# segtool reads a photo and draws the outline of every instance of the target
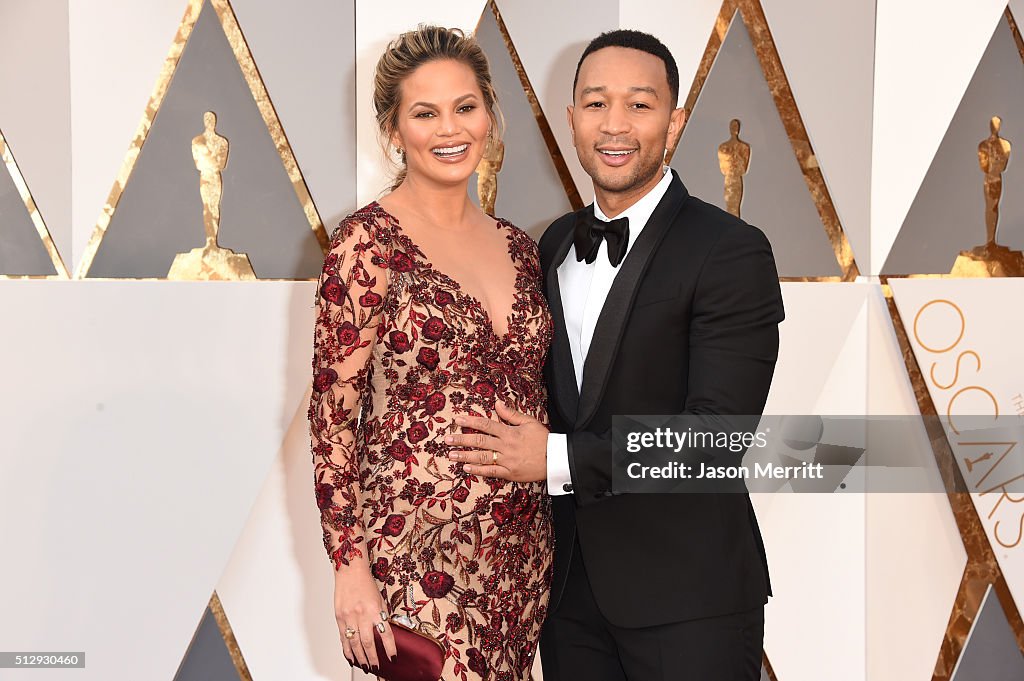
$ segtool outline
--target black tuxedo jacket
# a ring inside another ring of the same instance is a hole
[[[550,612],[557,610],[576,539],[599,609],[613,625],[634,628],[743,611],[763,605],[771,593],[763,542],[747,493],[612,494],[611,416],[634,414],[762,414],[778,352],[778,326],[785,316],[771,245],[762,232],[720,209],[689,195],[675,171],[667,191],[620,266],[600,315],[584,366],[582,390],[577,390],[556,270],[571,250],[576,213],[569,213],[551,224],[539,243],[548,300],[555,323],[555,336],[545,365],[552,433],[566,433],[573,493],[553,497],[556,549]]]

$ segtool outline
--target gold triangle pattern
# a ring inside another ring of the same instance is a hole
[[[778,678],[771,664],[766,652],[763,652],[762,657],[762,666],[763,670],[769,681],[778,681]]]
[[[925,419],[929,440],[967,556],[966,564],[937,657],[932,681],[949,681],[964,648],[973,623],[978,616],[985,592],[991,584],[1020,648],[1024,652],[1024,618],[1017,606],[980,518],[955,459],[947,435],[938,425],[938,419]],[[965,277],[961,274],[936,274],[881,275],[880,279],[888,310],[904,361],[905,368],[912,385],[920,414],[933,417],[937,411],[907,334],[907,330],[897,308],[889,283],[890,279],[911,278],[944,279]],[[1002,16],[1008,22],[1023,63],[1024,59],[1024,40],[1008,4]]]
[[[222,604],[216,591],[214,591],[209,602],[209,606],[239,677],[240,681],[252,681],[252,677],[243,656]]]
[[[307,220],[325,255],[328,248],[329,238],[303,178],[294,155],[241,30],[229,0],[190,0],[133,140],[73,277],[79,280],[86,277],[112,217],[172,80],[179,60],[205,3],[209,2],[216,12],[219,21],[299,200]]]
[[[252,676],[245,661],[218,594],[214,590],[208,603],[207,607],[217,627],[233,666],[238,676],[238,681],[252,681]],[[185,665],[190,651],[206,620],[205,612],[200,616],[192,641],[186,650],[179,665],[178,675],[181,673],[181,666]]]
[[[1014,251],[993,243],[996,253],[990,253],[985,247],[979,247],[976,251],[982,251],[982,255],[972,257],[969,252],[962,252],[957,259],[952,272],[948,274],[937,273],[905,274],[896,274],[882,275],[880,279],[884,285],[891,278],[918,278],[931,279],[986,278],[996,276],[1019,276],[1020,262],[1022,257],[1019,251]],[[1003,13],[1003,18],[1007,22],[1023,64],[1024,62],[1024,38],[1008,4]]]
[[[46,275],[7,275],[0,272],[0,279],[69,279],[69,273],[56,247],[16,162],[12,152],[0,130],[0,159],[10,176],[22,199],[26,210],[42,244],[50,258],[55,270],[56,274]]]
[[[932,677],[932,681],[949,681],[966,642],[973,623],[979,614],[984,595],[989,585],[993,587],[1017,641],[1019,648],[1024,652],[1024,621],[1017,607],[997,558],[989,541],[979,515],[955,459],[948,437],[937,418],[925,418],[924,422],[932,449],[967,557],[967,561],[949,618]],[[884,284],[883,288],[889,313],[920,412],[924,416],[937,416],[937,411],[908,337],[906,328],[898,310],[890,287]]]
[[[695,77],[683,106],[687,121],[694,109],[733,19],[738,11],[751,37],[756,54],[780,117],[843,276],[797,277],[779,277],[784,281],[854,281],[860,274],[852,250],[839,219],[790,87],[769,27],[759,0],[724,0]],[[667,155],[670,162],[675,148]]]
[[[578,210],[585,206],[538,99],[495,0],[488,0],[485,12],[490,11],[495,19],[536,120],[538,126],[572,209]]]

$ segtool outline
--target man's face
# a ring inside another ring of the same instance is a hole
[[[665,65],[659,57],[632,48],[608,47],[589,54],[582,63],[574,95],[574,104],[568,107],[568,121],[581,165],[592,178],[596,189],[613,194],[628,194],[645,190],[659,179],[666,148],[675,141],[681,129],[684,111],[676,108],[669,89]]]

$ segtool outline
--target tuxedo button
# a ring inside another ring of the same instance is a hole
[[[570,483],[564,483],[562,486],[563,491],[567,493],[572,493],[573,491],[573,485]]]

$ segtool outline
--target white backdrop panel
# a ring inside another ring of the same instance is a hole
[[[79,650],[87,653],[87,669],[78,678],[105,680],[172,679],[271,465],[309,378],[314,283],[257,283],[0,281],[0,303],[7,332],[0,363],[5,388],[0,393],[0,533],[8,547],[0,589],[0,637],[6,650]],[[5,669],[3,678],[66,678],[66,672],[35,670],[18,675]]]
[[[966,561],[966,554],[947,496],[941,493],[878,493],[867,496],[867,602],[867,678],[879,681],[927,680],[931,677]],[[880,286],[874,286],[868,301],[869,325],[868,413],[883,415],[916,415],[920,413]],[[936,471],[933,454],[923,426],[913,454],[916,460]]]
[[[808,494],[776,493],[751,495],[764,536],[774,595],[766,606],[765,649],[780,681],[817,681],[824,676],[839,681],[864,681],[865,495],[855,494]],[[765,412],[775,414],[863,414],[867,332],[864,305],[870,286],[855,284],[786,283],[782,286],[787,319],[780,325],[780,355]],[[822,323],[820,310],[827,305],[830,311],[830,323]]]
[[[322,542],[320,517],[314,498],[307,414],[308,390],[300,400],[282,446],[247,519],[244,529],[216,588],[253,679],[349,679],[352,672],[343,655],[333,608],[334,573]]]
[[[15,0],[0,0],[0,128],[13,151],[16,160],[56,246],[70,269],[71,243],[71,187],[70,122],[68,42],[68,0],[42,0],[34,2]]]

